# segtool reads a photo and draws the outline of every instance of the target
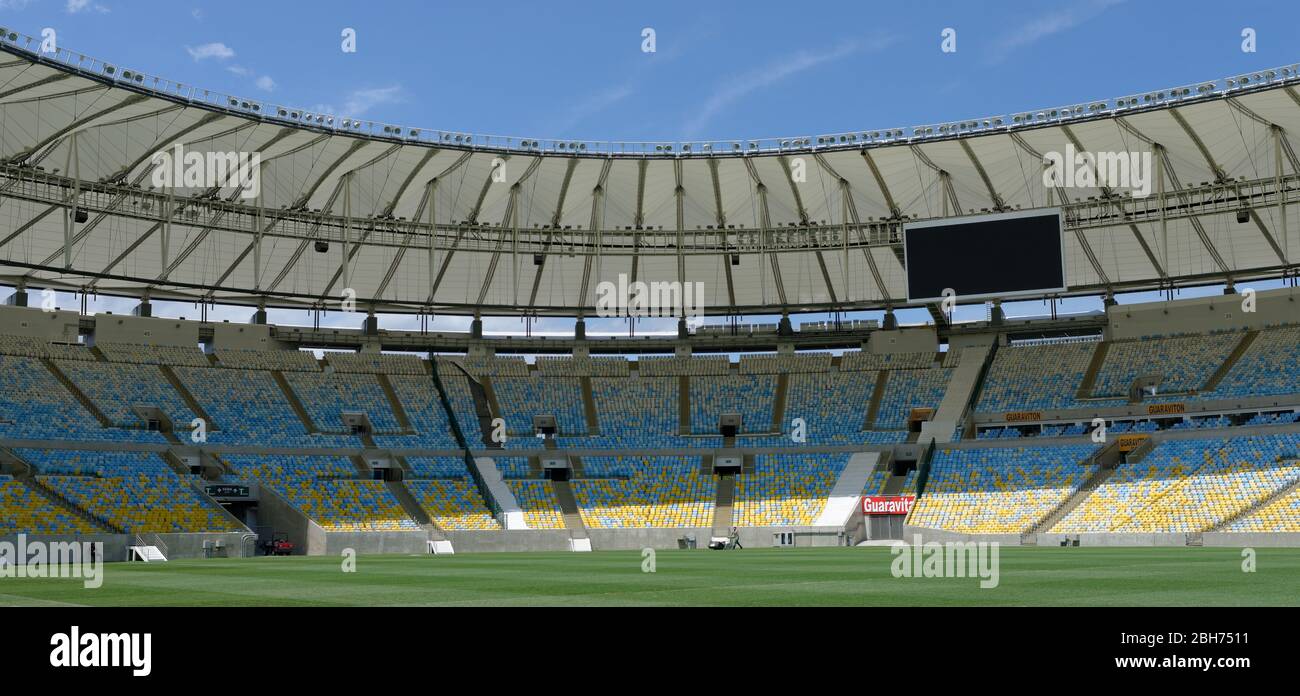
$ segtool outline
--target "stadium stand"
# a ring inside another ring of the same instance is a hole
[[[733,525],[744,527],[787,526],[811,526],[825,506],[831,490],[849,459],[849,455],[784,455],[758,457],[754,473],[736,476],[736,483]]]
[[[807,444],[857,444],[867,439],[863,431],[865,416],[872,398],[877,376],[876,372],[846,372],[842,373],[806,373],[792,374],[789,379],[785,412],[786,427],[796,418],[803,418],[807,425]]]
[[[229,455],[225,461],[238,476],[255,479],[272,488],[288,502],[328,531],[419,531],[419,525],[407,516],[399,503],[381,481],[358,479],[355,467],[342,458],[314,456],[310,457],[250,455]]]
[[[1093,472],[1081,464],[1096,448],[1088,444],[1046,448],[941,450],[934,455],[925,495],[919,500],[909,519],[909,524],[966,533],[1021,533],[1028,530],[1074,493]]]
[[[551,482],[542,480],[513,480],[508,484],[524,514],[525,522],[530,529],[566,529],[560,510],[557,505]]]
[[[1259,501],[1300,479],[1300,463],[1294,462],[1300,435],[1290,434],[1275,436],[1197,440],[1178,440],[1162,442],[1141,462],[1122,466],[1078,507],[1050,530],[1061,533],[1105,532],[1203,532],[1244,511]]]
[[[1132,386],[1138,378],[1148,374],[1159,374],[1163,379],[1159,388],[1160,393],[1184,393],[1198,391],[1205,385],[1214,371],[1225,361],[1242,338],[1241,332],[1223,332],[1213,334],[1150,338],[1137,341],[1122,341],[1112,342],[1093,389],[1093,397],[1127,397]]]
[[[87,521],[56,507],[47,500],[34,492],[26,485],[8,476],[0,475],[0,534],[91,534],[99,531]]]
[[[942,400],[952,373],[952,369],[942,368],[933,369],[902,369],[889,371],[885,389],[874,427],[880,430],[899,430],[905,428],[912,410],[918,408],[937,408]]]
[[[1000,348],[997,353],[989,370],[976,408],[977,412],[994,413],[1073,408],[1076,404],[1076,396],[1097,346],[1097,341],[1030,345],[1013,345]]]
[[[200,497],[191,484],[178,476],[156,455],[126,452],[72,451],[21,449],[17,454],[37,469],[39,482],[93,515],[128,533],[179,533],[236,531],[235,525]]]
[[[345,413],[366,413],[376,433],[399,433],[402,429],[380,384],[372,374],[316,374],[296,372],[284,376],[317,426],[323,431],[342,431],[346,429],[341,415]]]
[[[742,416],[743,433],[768,433],[772,428],[776,381],[772,375],[726,375],[692,378],[690,388],[692,429],[698,433],[717,433],[721,415],[728,413],[738,413]]]
[[[699,460],[694,458],[628,456],[612,458],[589,458],[585,461],[587,476],[570,482],[585,526],[595,529],[650,528],[704,528],[712,525],[716,482],[712,476],[701,474]]]
[[[178,430],[188,430],[191,421],[198,416],[184,403],[182,398],[166,380],[157,366],[145,364],[94,363],[58,360],[54,364],[88,396],[115,425],[122,427],[144,427],[147,423],[134,409],[138,407],[155,407],[161,410]]]
[[[99,350],[108,361],[143,365],[156,365],[206,367],[211,364],[207,356],[196,347],[154,346],[114,343],[96,343],[95,348]]]
[[[502,525],[490,514],[479,494],[474,483],[466,478],[448,478],[436,480],[411,480],[405,484],[436,526],[444,530],[500,530]]]

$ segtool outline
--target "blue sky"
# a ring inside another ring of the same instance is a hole
[[[1012,112],[1179,85],[1300,60],[1300,2],[1148,2],[1137,0],[910,2],[599,2],[521,2],[339,1],[285,2],[154,0],[0,0],[0,24],[33,36],[53,27],[60,46],[173,80],[288,105],[403,125],[504,135],[612,140],[667,140],[785,136],[884,128]],[[940,51],[944,28],[956,29],[956,53]],[[341,50],[343,29],[356,29],[356,53]],[[1242,52],[1242,30],[1256,30],[1256,52]],[[642,51],[644,28],[655,30],[655,52]],[[1012,308],[1013,315],[1042,313],[1041,302]],[[501,330],[518,330],[518,320],[502,320]],[[448,318],[439,328],[453,330],[459,323]],[[960,310],[981,317],[982,307]]]

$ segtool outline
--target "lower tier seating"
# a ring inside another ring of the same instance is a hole
[[[1081,464],[1095,449],[1090,444],[1050,448],[941,450],[934,455],[924,497],[919,499],[909,518],[909,524],[966,533],[1023,533],[1044,518],[1080,487],[1093,471]]]

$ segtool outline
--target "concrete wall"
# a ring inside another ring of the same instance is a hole
[[[1271,325],[1300,322],[1300,292],[1285,288],[1256,293],[1256,312],[1243,312],[1243,292],[1249,284],[1237,286],[1238,294],[1175,301],[1112,306],[1108,310],[1107,338],[1113,340],[1182,333],[1200,333],[1229,329],[1256,329]]]
[[[1062,540],[1068,538],[1078,538],[1080,546],[1133,547],[1187,547],[1188,535],[1183,533],[1105,533],[1071,534],[1047,533],[1035,535],[1037,546],[1059,546]]]
[[[212,533],[208,534],[160,534],[155,536],[165,545],[168,560],[193,559],[208,557],[203,544],[210,541],[215,548],[219,541],[222,551],[213,554],[217,557],[238,558],[254,555],[255,551],[246,543],[244,534]],[[88,535],[27,535],[24,541],[48,544],[59,543],[103,543],[103,558],[105,562],[124,562],[128,560],[128,547],[136,544],[135,534],[92,534]],[[18,535],[0,535],[0,542],[18,543]],[[146,544],[152,544],[155,538],[153,534],[142,535]]]
[[[36,338],[49,342],[74,343],[78,342],[80,320],[78,312],[63,311],[45,312],[40,309],[41,296],[39,291],[31,291],[30,300],[35,306],[27,308],[0,305],[0,332],[9,335]]]
[[[111,315],[96,315],[95,320],[94,342],[99,343],[121,343],[196,348],[198,344],[200,322],[169,319]]]
[[[421,554],[428,553],[427,542],[430,538],[426,532],[324,532],[319,544],[313,544],[308,553],[312,555],[340,556],[347,548],[359,555],[386,554]]]
[[[869,335],[866,348],[869,352],[876,354],[938,352],[939,344],[936,330],[932,327],[923,327],[919,328],[908,328],[895,331],[875,331]]]
[[[1203,535],[1204,546],[1211,547],[1300,547],[1300,533],[1236,533],[1208,532]]]
[[[220,323],[213,325],[213,340],[212,345],[213,349],[234,350],[273,350],[281,347],[279,343],[270,338],[270,326],[266,325]]]

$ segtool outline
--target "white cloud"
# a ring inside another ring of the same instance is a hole
[[[776,62],[730,80],[720,86],[687,123],[683,129],[683,138],[694,138],[717,115],[755,91],[759,91],[787,78],[823,65],[841,60],[862,50],[863,46],[854,41],[842,43],[828,51],[818,52],[801,51],[784,57]],[[875,51],[883,50],[893,41],[888,38],[876,38],[866,48]]]
[[[92,3],[91,0],[66,0],[66,12],[70,14],[76,14],[85,11],[92,11],[103,14],[110,11],[108,7],[98,3]]]
[[[273,79],[269,76],[264,76],[258,77],[255,83],[256,87],[261,90],[269,92],[276,90],[277,85]]]
[[[1126,0],[1087,0],[1074,6],[1065,8],[1049,14],[1039,16],[1018,27],[1015,31],[1005,35],[995,42],[990,62],[997,63],[1006,59],[1010,53],[1056,34],[1069,30],[1103,13],[1112,7],[1123,3]]]
[[[583,121],[632,95],[634,91],[632,84],[628,83],[615,86],[595,94],[575,104],[568,112],[556,128],[556,134],[562,134]]]
[[[226,67],[226,70],[231,73],[240,76],[247,76],[251,74],[250,70],[240,65],[231,65]]]
[[[213,42],[194,47],[186,46],[186,50],[195,61],[200,61],[211,58],[219,60],[225,60],[235,57],[235,52],[223,43],[219,42]]]
[[[337,115],[343,116],[358,117],[364,116],[373,108],[387,104],[398,103],[402,101],[402,88],[399,84],[387,87],[355,90],[348,95],[344,102],[343,112]]]

